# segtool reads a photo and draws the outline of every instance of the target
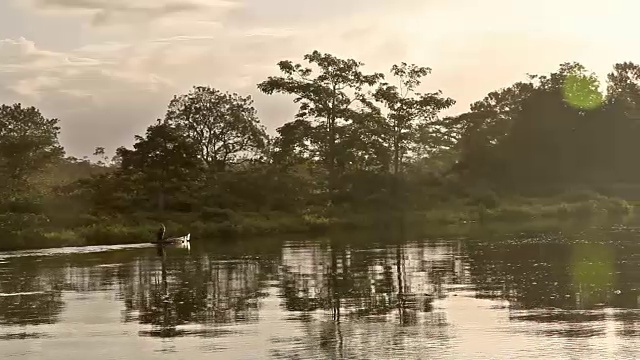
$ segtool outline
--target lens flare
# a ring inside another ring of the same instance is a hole
[[[563,95],[565,100],[573,107],[586,110],[591,110],[599,107],[603,101],[603,97],[598,88],[598,83],[596,79],[582,74],[569,74],[565,79],[563,86]]]

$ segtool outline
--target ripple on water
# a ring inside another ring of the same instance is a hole
[[[69,247],[33,250],[8,251],[0,252],[0,261],[6,262],[6,259],[17,257],[44,256],[56,256],[72,254],[86,254],[122,250],[148,248],[156,246],[151,243],[143,243],[141,244],[109,245],[90,246],[82,247]]]
[[[601,358],[640,357],[640,310],[640,280],[637,276],[638,254],[637,234],[616,229],[610,237],[603,228],[574,235],[527,234],[498,239],[413,239],[409,241],[353,241],[349,239],[306,239],[299,241],[272,241],[259,246],[239,244],[207,250],[206,246],[168,252],[164,262],[152,251],[137,251],[152,244],[55,249],[0,254],[0,351],[18,359],[41,358],[60,360],[69,358],[70,351],[80,357],[95,357],[97,344],[101,344],[100,356],[116,359],[153,359],[156,355],[168,359],[215,357],[227,359],[259,358],[304,359],[350,358],[359,359],[398,358],[488,359],[535,358]],[[48,347],[40,346],[44,337]]]

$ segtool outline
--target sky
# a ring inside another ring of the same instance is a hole
[[[322,0],[0,0],[0,103],[20,103],[38,107],[46,117],[60,119],[60,140],[69,155],[80,157],[91,154],[98,145],[112,154],[118,146],[132,146],[135,134],[143,134],[146,128],[164,115],[168,103],[174,95],[187,93],[194,85],[204,85],[253,97],[258,114],[270,133],[291,119],[297,109],[290,96],[260,94],[255,85],[271,75],[278,75],[277,62],[281,60],[303,61],[303,56],[313,50],[362,61],[364,72],[388,72],[391,66],[402,61],[432,68],[433,72],[423,83],[421,91],[441,91],[458,102],[448,113],[458,113],[468,110],[470,103],[481,99],[489,92],[525,79],[527,73],[541,74],[555,71],[562,62],[578,61],[604,78],[616,62],[629,61],[640,62],[639,29],[634,23],[640,4],[631,0],[588,1],[562,0],[515,1],[511,0]]]

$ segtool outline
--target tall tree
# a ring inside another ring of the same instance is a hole
[[[519,82],[510,87],[490,93],[485,99],[472,105],[471,112],[457,117],[463,123],[461,140],[463,169],[472,170],[466,173],[477,183],[478,179],[488,180],[504,189],[508,187],[515,189],[551,189],[578,181],[591,179],[596,172],[596,162],[603,162],[603,139],[610,136],[597,136],[598,132],[602,135],[608,132],[602,125],[603,97],[599,90],[598,78],[578,63],[563,63],[556,72],[544,76],[530,75],[529,82]]]
[[[234,93],[222,92],[211,87],[196,86],[187,94],[174,97],[170,103],[165,118],[166,122],[180,130],[193,140],[198,149],[198,157],[213,171],[225,171],[229,166],[260,155],[266,146],[268,137],[262,125],[261,127],[251,96],[244,97]]]
[[[267,94],[279,93],[295,95],[294,102],[300,104],[299,110],[296,117],[299,121],[309,122],[310,126],[301,126],[299,122],[298,128],[312,128],[317,131],[307,131],[315,136],[304,139],[313,147],[323,160],[328,176],[329,191],[335,193],[338,176],[338,144],[340,140],[340,128],[351,121],[354,116],[368,102],[365,98],[366,86],[373,86],[384,77],[380,73],[366,74],[361,71],[362,63],[352,59],[341,59],[332,55],[314,51],[304,56],[304,60],[317,67],[317,74],[309,67],[287,60],[278,62],[278,67],[284,76],[273,76],[258,85],[258,89]]]
[[[64,156],[64,151],[58,140],[60,129],[58,125],[58,119],[49,119],[44,117],[39,110],[34,107],[23,107],[20,103],[0,106],[0,177],[6,190],[12,190],[25,189],[36,174]]]
[[[509,179],[532,188],[540,188],[546,186],[552,188],[576,181],[581,178],[585,178],[592,172],[593,158],[598,155],[591,150],[597,148],[584,141],[585,135],[593,124],[592,118],[595,112],[600,111],[603,97],[599,90],[599,79],[579,63],[562,63],[557,71],[547,76],[531,76],[536,86],[535,90],[521,102],[521,110],[517,115],[509,136],[502,144],[500,151],[508,155],[506,165],[509,170]]]
[[[202,163],[197,156],[199,150],[195,144],[173,127],[168,124],[159,121],[156,125],[149,126],[144,137],[137,135],[133,151],[122,147],[117,150],[118,156],[122,159],[119,171],[120,179],[127,179],[131,192],[136,192],[148,201],[156,202],[159,209],[164,211],[168,194],[172,195],[174,199],[179,196],[187,193],[189,188],[193,188],[198,182],[202,173]]]
[[[640,66],[631,62],[622,62],[614,65],[613,71],[607,75],[607,97],[610,102],[615,102],[624,109],[626,115],[632,117],[640,119]]]
[[[601,113],[601,125],[595,132],[603,145],[598,149],[605,156],[601,156],[603,162],[602,173],[609,175],[617,181],[637,182],[640,177],[640,169],[636,166],[628,166],[635,161],[635,156],[640,150],[640,145],[637,140],[640,135],[640,65],[630,62],[616,63],[612,70],[607,76],[607,101]]]
[[[399,86],[383,82],[375,92],[375,99],[382,102],[386,108],[386,126],[388,130],[388,145],[393,158],[392,169],[393,173],[397,175],[400,171],[404,157],[417,152],[420,147],[427,147],[436,148],[442,145],[442,140],[446,139],[447,135],[442,128],[443,124],[438,121],[438,113],[450,107],[456,103],[453,99],[443,97],[441,91],[430,93],[420,93],[416,91],[423,78],[431,73],[431,69],[426,67],[420,67],[414,64],[409,65],[403,62],[399,65],[392,65],[391,72],[399,81]]]
[[[490,92],[481,100],[471,104],[470,111],[449,119],[451,129],[455,127],[459,134],[458,149],[460,153],[460,161],[456,166],[456,170],[464,170],[464,172],[472,173],[476,179],[500,174],[499,159],[503,154],[497,152],[497,144],[510,134],[513,121],[522,109],[522,102],[534,92],[535,86],[532,81],[526,82],[517,82],[511,86]]]
[[[284,168],[302,163],[319,161],[322,155],[314,145],[323,140],[317,136],[321,136],[309,121],[299,119],[294,121],[286,123],[277,130],[278,136],[274,137],[272,159],[276,165]]]

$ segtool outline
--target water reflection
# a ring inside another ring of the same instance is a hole
[[[611,339],[632,339],[640,333],[640,277],[636,273],[640,251],[635,233],[599,231],[574,237],[551,237],[544,241],[516,241],[512,238],[486,239],[381,241],[364,245],[355,240],[336,237],[301,241],[268,241],[255,245],[221,245],[217,247],[169,248],[159,252],[154,247],[100,248],[82,253],[31,253],[27,256],[0,256],[0,350],[4,344],[27,344],[41,336],[53,341],[90,335],[67,332],[70,326],[86,326],[88,333],[122,342],[127,333],[149,341],[170,340],[171,347],[185,346],[192,354],[217,353],[226,358],[325,358],[422,356],[427,352],[455,358],[484,354],[491,357],[542,356],[573,356],[578,339],[601,339],[589,351],[599,356],[619,354],[620,349],[637,353]],[[118,309],[118,318],[106,317],[92,324],[89,320],[98,309]]]
[[[460,256],[452,244],[435,244],[421,243],[410,246],[394,245],[374,252],[353,250],[334,241],[323,247],[324,244],[316,244],[301,248],[285,244],[282,255],[283,268],[281,278],[281,287],[286,310],[310,312],[321,309],[330,312],[332,319],[339,322],[341,318],[384,318],[395,317],[401,326],[413,324],[417,321],[417,313],[431,311],[433,299],[444,298],[446,292],[445,285],[460,283],[465,279],[464,269],[460,261]]]
[[[638,308],[638,300],[640,281],[633,270],[638,264],[633,253],[626,252],[611,245],[574,243],[505,245],[501,248],[487,247],[471,252],[471,271],[480,297],[511,300],[513,308],[528,309],[551,308],[560,309],[591,310],[607,307]]]
[[[0,326],[16,326],[50,324],[57,322],[60,314],[63,310],[65,305],[62,299],[62,285],[64,281],[65,273],[64,269],[44,266],[36,259],[25,259],[21,261],[13,261],[0,264]]]
[[[153,329],[140,331],[140,335],[147,336],[170,337],[191,335],[214,336],[225,332],[209,329],[207,325],[257,321],[258,317],[258,299],[264,296],[260,291],[260,267],[257,261],[230,261],[218,262],[206,253],[193,257],[174,251],[173,254],[162,253],[158,258],[147,258],[136,263],[132,272],[132,277],[120,283],[120,292],[125,305],[125,321],[151,325]],[[204,327],[183,326],[181,330],[177,327],[190,324],[204,325]]]

